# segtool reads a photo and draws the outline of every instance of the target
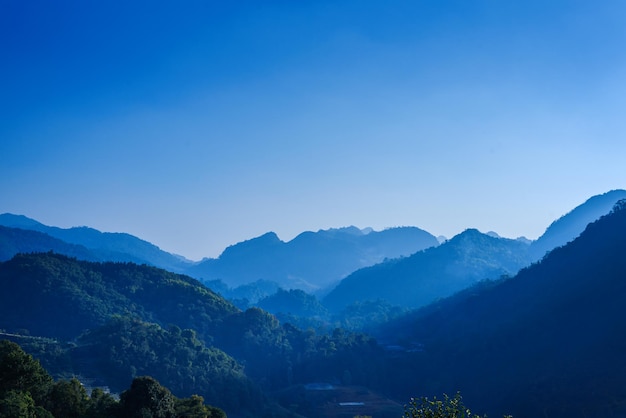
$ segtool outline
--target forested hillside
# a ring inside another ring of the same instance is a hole
[[[489,412],[507,411],[516,416],[581,417],[622,417],[626,411],[626,363],[623,359],[626,343],[623,332],[626,328],[626,318],[622,312],[626,301],[626,204],[622,201],[614,212],[589,225],[582,235],[570,244],[554,250],[541,262],[523,270],[514,278],[492,283],[482,283],[451,298],[420,310],[387,326],[377,335],[404,345],[420,348],[396,358],[393,368],[397,378],[394,382],[396,394],[455,392],[460,389],[471,404],[481,405]]]
[[[37,335],[71,339],[85,330],[104,324],[111,315],[133,315],[146,320],[164,325],[177,324],[183,328],[193,328],[204,334],[210,333],[221,319],[239,310],[194,279],[149,266],[140,266],[130,263],[95,263],[73,259],[57,254],[48,253],[44,254],[22,254],[0,265],[0,282],[7,291],[0,293],[0,308],[2,315],[2,329],[24,328]]]
[[[162,386],[154,379],[146,376],[134,378],[129,389],[122,392],[119,401],[113,396],[99,388],[93,389],[89,394],[80,381],[76,379],[54,381],[45,369],[30,355],[23,351],[18,344],[5,340],[0,340],[0,416],[8,418],[28,417],[39,418],[125,418],[129,417],[208,418],[226,418],[225,413],[218,408],[206,405],[202,397],[195,395],[188,398],[177,398],[167,388]]]
[[[268,393],[290,386],[318,381],[336,381],[362,385],[374,385],[384,378],[382,350],[370,337],[337,329],[329,334],[317,334],[312,330],[302,330],[287,323],[281,323],[272,315],[257,308],[241,311],[194,279],[151,267],[125,263],[93,263],[51,253],[19,255],[0,265],[0,283],[7,291],[0,293],[0,329],[17,334],[29,334],[57,339],[62,342],[50,348],[45,344],[30,344],[29,349],[59,375],[82,374],[118,391],[129,385],[132,378],[146,374],[156,377],[179,397],[198,392],[213,404],[238,415],[261,416],[285,413],[281,407],[271,403]]]
[[[459,389],[470,404],[494,417],[509,412],[515,416],[584,417],[618,417],[626,411],[626,367],[621,359],[625,347],[621,331],[626,328],[621,309],[626,303],[626,203],[620,203],[612,213],[589,225],[578,239],[549,253],[541,262],[522,269],[515,277],[500,276],[511,274],[528,260],[528,243],[498,238],[470,229],[440,246],[360,271],[345,280],[356,285],[342,309],[330,314],[315,297],[300,290],[279,290],[256,301],[277,316],[259,308],[240,309],[193,278],[146,265],[83,261],[50,252],[18,255],[0,265],[0,331],[19,342],[58,379],[77,375],[121,393],[140,376],[152,376],[192,409],[203,404],[191,395],[197,394],[234,417],[343,416],[337,399],[368,399],[374,403],[350,416],[384,407],[386,417],[412,396],[455,394]],[[455,295],[416,310],[377,329],[372,336],[348,331],[400,315],[403,311],[379,299],[392,294],[395,302],[426,304],[442,290]],[[47,409],[43,403],[15,393],[3,405]],[[379,287],[360,289],[355,277],[368,278]],[[274,289],[274,284],[259,281],[257,291]],[[152,380],[138,382],[165,394]],[[312,392],[317,385],[332,387],[331,392]],[[74,382],[63,388],[81,392]],[[316,401],[335,407],[321,410]],[[32,231],[9,230],[18,235]]]

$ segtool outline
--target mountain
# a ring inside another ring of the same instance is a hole
[[[54,338],[71,339],[80,334],[83,330],[102,325],[113,315],[132,315],[144,320],[165,325],[176,324],[183,328],[193,328],[205,335],[210,334],[218,321],[239,311],[238,309],[194,279],[153,267],[128,263],[96,263],[71,259],[60,254],[47,253],[43,254],[21,254],[8,261],[0,263],[0,285],[4,291],[0,293],[0,327],[7,330],[28,329],[31,333]]]
[[[341,281],[323,300],[324,305],[332,310],[337,311],[357,301],[370,301],[381,299],[395,305],[415,308],[452,294],[481,280],[513,274],[528,264],[528,245],[522,241],[493,237],[473,229],[469,229],[436,247],[430,248],[414,254],[409,257],[391,260],[356,271]]]
[[[514,416],[579,417],[607,418],[626,416],[626,364],[624,360],[626,319],[623,314],[626,298],[626,202],[621,201],[610,214],[589,225],[579,237],[565,246],[554,249],[540,262],[522,270],[513,278],[479,285],[387,325],[377,336],[390,342],[417,348],[394,359],[394,390],[399,397],[452,393],[460,390],[469,404],[482,405],[491,417],[506,412]]]
[[[548,252],[554,248],[564,245],[578,236],[585,228],[590,223],[609,213],[618,200],[626,199],[626,190],[613,190],[606,193],[589,198],[588,200],[554,222],[548,227],[542,236],[532,243],[531,248],[531,254],[534,260],[538,260]]]
[[[426,248],[438,245],[437,239],[427,232],[415,227],[392,228],[378,232],[351,227],[302,233],[289,242],[282,242],[275,233],[271,232],[229,247],[216,259],[207,259],[189,268],[186,272],[195,277],[199,277],[206,281],[219,279],[231,286],[237,286],[261,279],[275,282],[285,289],[300,289],[311,291],[329,286],[359,268],[375,264],[385,259],[409,255]]]
[[[28,341],[34,356],[44,359],[47,367],[61,375],[81,375],[98,380],[114,389],[128,385],[131,378],[140,374],[153,375],[182,397],[197,391],[213,404],[230,411],[248,410],[248,416],[295,416],[278,414],[259,391],[260,386],[268,392],[311,382],[344,380],[355,385],[367,385],[377,381],[382,372],[381,349],[370,337],[338,329],[329,334],[317,335],[311,328],[304,331],[288,323],[280,323],[276,317],[258,308],[241,311],[194,279],[151,266],[128,263],[94,263],[52,253],[19,254],[0,265],[0,335]],[[297,299],[313,308],[314,298],[301,292],[287,292],[287,303]],[[294,399],[285,405],[291,407],[299,402]]]
[[[15,228],[0,226],[0,261],[5,261],[10,259],[15,255],[19,253],[47,252],[51,251],[86,260],[96,261],[99,258],[86,248],[80,245],[70,244],[40,232]]]
[[[111,261],[132,262],[139,264],[147,264],[160,267],[175,272],[182,272],[192,263],[180,256],[169,253],[148,242],[126,233],[104,233],[92,228],[84,227],[75,227],[67,229],[47,226],[25,216],[6,213],[0,215],[0,226],[40,232],[70,244],[82,246],[89,250],[91,256],[83,259],[94,259]],[[64,251],[58,251],[65,254],[82,258],[80,254],[68,253]]]

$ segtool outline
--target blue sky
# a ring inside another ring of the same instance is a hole
[[[0,3],[0,211],[23,214],[50,225],[65,227],[87,225],[101,230],[128,232],[192,259],[217,255],[228,245],[273,230],[286,241],[302,231],[353,225],[378,229],[411,224],[449,237],[469,227],[513,237],[537,238],[552,221],[595,194],[626,187],[626,117],[626,3],[619,1],[314,1],[310,2],[118,1],[5,1]]]

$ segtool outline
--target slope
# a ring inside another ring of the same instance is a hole
[[[539,263],[523,270],[514,278],[480,286],[465,291],[449,299],[423,309],[384,328],[379,336],[403,344],[419,345],[423,351],[405,354],[394,366],[397,385],[394,389],[399,396],[461,391],[470,404],[484,405],[489,415],[505,412],[518,416],[577,417],[617,417],[626,414],[626,363],[623,359],[626,343],[623,333],[626,328],[626,318],[623,314],[626,297],[626,203],[622,201],[612,213],[589,225],[581,236],[566,246],[555,249]]]
[[[438,298],[444,297],[469,286],[479,280],[513,274],[528,263],[528,245],[521,241],[492,237],[473,229],[469,229],[437,247],[426,249],[409,257],[392,260],[354,272],[339,283],[323,300],[324,305],[333,310],[337,311],[354,302],[382,299],[396,305],[415,308],[429,303]]]
[[[20,253],[46,252],[51,251],[86,260],[97,261],[99,258],[83,246],[68,243],[40,232],[15,228],[0,226],[0,261],[5,261],[10,259],[15,255]]]
[[[9,330],[16,328],[27,329],[34,334],[65,339],[72,339],[86,329],[102,325],[110,316],[131,314],[144,320],[164,325],[177,324],[184,328],[193,328],[207,335],[218,320],[238,311],[233,305],[218,296],[194,279],[153,267],[124,263],[95,263],[73,259],[57,254],[22,254],[0,264],[0,285],[4,291],[0,293],[0,327]]]
[[[548,252],[554,248],[564,245],[578,236],[585,228],[590,223],[609,213],[618,200],[622,199],[626,199],[626,190],[613,190],[606,193],[594,196],[575,208],[565,215],[553,222],[546,230],[543,235],[531,244],[531,254],[534,260],[538,260]]]
[[[8,227],[37,231],[71,244],[84,246],[100,260],[128,262],[134,262],[140,264],[148,264],[166,269],[170,271],[181,272],[192,263],[182,257],[164,251],[148,242],[126,233],[104,233],[90,227],[75,227],[66,229],[62,228],[47,226],[25,216],[6,213],[0,215],[0,225]]]

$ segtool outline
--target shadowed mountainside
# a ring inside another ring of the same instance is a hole
[[[582,417],[622,417],[626,412],[626,363],[623,359],[626,343],[623,333],[626,323],[623,308],[626,303],[626,203],[622,201],[612,213],[589,225],[580,237],[567,245],[554,250],[539,263],[524,269],[513,278],[491,283],[483,283],[440,302],[417,311],[382,328],[379,337],[401,344],[421,347],[416,352],[404,354],[396,363],[398,396],[409,395],[411,391],[429,395],[460,390],[468,401],[482,405],[489,414],[503,410],[516,416]]]

